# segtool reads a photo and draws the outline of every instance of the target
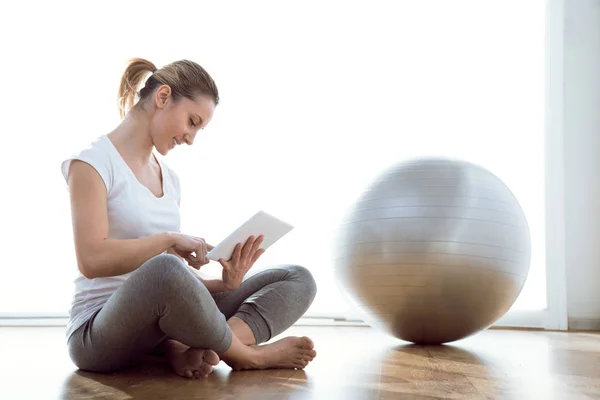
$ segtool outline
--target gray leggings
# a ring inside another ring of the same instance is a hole
[[[171,254],[163,254],[150,259],[136,270],[108,300],[102,308],[72,334],[68,341],[69,355],[77,367],[83,370],[99,372],[110,372],[130,367],[155,349],[165,338],[172,338],[190,347],[214,349],[218,354],[224,352],[231,346],[232,332],[225,320],[235,316],[245,321],[254,334],[257,344],[263,343],[287,329],[303,315],[311,304],[316,294],[316,284],[310,272],[304,267],[288,265],[274,267],[247,277],[236,290],[211,294],[180,259]]]

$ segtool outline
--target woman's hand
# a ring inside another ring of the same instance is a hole
[[[180,256],[185,259],[190,266],[196,269],[198,269],[210,261],[205,256],[214,247],[206,243],[205,239],[178,233],[174,234],[175,243],[172,247],[173,251]]]
[[[202,266],[207,264],[211,261],[207,258],[206,259],[206,254],[212,250],[215,247],[207,243],[205,243],[205,249],[204,253],[200,253],[196,252],[196,256],[190,256],[186,258],[185,259],[189,266],[199,270]],[[202,256],[198,254],[200,254],[205,254]]]
[[[256,237],[250,236],[244,245],[238,243],[234,249],[231,259],[227,261],[223,259],[219,259],[219,263],[223,266],[222,277],[223,284],[226,290],[232,290],[240,286],[245,275],[252,266],[264,252],[264,249],[258,249],[264,238],[263,234]]]

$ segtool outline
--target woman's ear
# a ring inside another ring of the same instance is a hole
[[[161,109],[165,107],[171,97],[171,90],[170,86],[166,85],[161,85],[156,92],[155,97],[155,103],[156,107]]]

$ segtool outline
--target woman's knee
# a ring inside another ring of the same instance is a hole
[[[177,256],[170,254],[160,254],[150,259],[140,267],[140,272],[145,273],[145,279],[149,279],[164,283],[172,282],[187,278],[190,272],[187,269],[185,265]]]
[[[310,270],[303,266],[297,265],[291,265],[286,268],[291,276],[291,280],[302,283],[306,288],[306,296],[312,300],[316,296],[317,290],[317,285],[315,280]]]

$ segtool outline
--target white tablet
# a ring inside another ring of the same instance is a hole
[[[256,237],[262,234],[264,238],[259,248],[265,250],[293,229],[293,226],[261,210],[240,226],[227,237],[207,253],[207,258],[216,261],[220,259],[229,260],[237,243],[244,245],[248,238],[252,236]]]

